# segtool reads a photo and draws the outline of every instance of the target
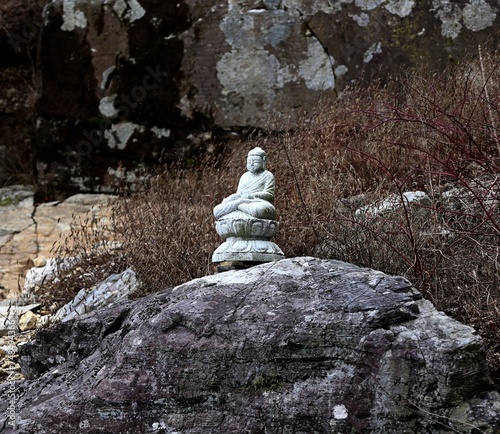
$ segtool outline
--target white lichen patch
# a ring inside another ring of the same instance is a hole
[[[370,19],[368,14],[364,13],[360,13],[359,15],[351,15],[351,18],[361,27],[366,27],[370,23]]]
[[[483,0],[471,0],[470,3],[465,6],[463,10],[463,20],[466,28],[472,31],[479,31],[491,26],[496,18],[496,12],[488,3]]]
[[[113,6],[113,11],[121,18],[129,22],[133,22],[141,18],[145,15],[146,11],[140,4],[137,0],[116,0]]]
[[[369,11],[374,9],[385,2],[385,0],[355,0],[355,5],[361,9],[365,11]]]
[[[126,148],[128,142],[132,136],[136,131],[143,132],[145,127],[133,123],[127,122],[123,122],[121,123],[112,125],[110,130],[106,130],[104,133],[108,146],[112,149],[117,149],[122,150]]]
[[[433,0],[433,8],[436,12],[435,15],[441,22],[441,32],[442,36],[454,39],[458,37],[464,25],[468,30],[475,31],[480,31],[492,26],[497,16],[497,10],[484,0],[470,0],[462,9],[459,5],[450,3],[448,0]]]
[[[134,184],[140,180],[145,178],[137,176],[135,172],[127,170],[123,168],[114,169],[112,168],[108,168],[107,172],[109,175],[114,177],[119,180],[124,181],[130,184]]]
[[[151,427],[153,430],[153,432],[160,430],[167,432],[171,434],[181,434],[181,432],[176,431],[165,423],[164,421],[159,421],[161,422],[154,422],[151,426]]]
[[[99,105],[99,110],[102,115],[106,117],[111,118],[116,117],[118,114],[118,110],[115,108],[114,103],[118,95],[114,94],[113,95],[104,97],[100,100]]]
[[[439,8],[440,1],[434,1],[433,6],[437,9],[436,16],[441,22],[441,35],[447,38],[455,39],[459,35],[462,28],[461,20],[462,16],[462,11],[459,6],[450,4],[446,4]]]
[[[342,404],[338,405],[335,405],[333,409],[333,415],[334,419],[340,420],[345,419],[348,417],[348,412],[346,407]]]
[[[335,77],[340,78],[344,76],[348,71],[348,69],[346,65],[340,65],[335,68]]]
[[[192,118],[193,116],[193,108],[191,104],[191,102],[188,96],[184,94],[177,105],[177,108],[179,108],[181,112],[182,115],[187,118]]]
[[[76,7],[77,0],[63,0],[63,23],[60,30],[67,31],[72,31],[76,28],[85,28],[87,25],[87,20],[83,11],[78,10]]]
[[[88,185],[97,185],[102,184],[102,180],[98,177],[86,177],[72,176],[70,181],[72,186],[76,187],[79,191],[86,192],[90,191]],[[114,189],[108,188],[104,185],[100,185],[95,191],[114,193],[115,191]]]
[[[170,136],[171,132],[169,129],[161,128],[154,126],[151,129],[152,132],[159,138],[167,138]]]
[[[330,58],[319,41],[315,38],[307,38],[308,44],[307,58],[299,64],[299,76],[304,79],[307,88],[314,90],[327,90],[335,87],[335,78],[333,74],[332,66]]]
[[[129,8],[130,8],[125,15],[125,18],[130,22],[136,21],[144,16],[146,12],[144,8],[135,0],[129,0],[128,5],[129,3]]]
[[[120,17],[122,17],[125,12],[127,8],[127,4],[126,4],[125,0],[116,0],[114,4],[113,5],[113,11]]]
[[[364,53],[364,63],[368,63],[372,60],[374,55],[382,53],[382,47],[380,42],[375,42],[377,43],[372,44],[368,50]]]
[[[384,6],[386,10],[395,15],[397,15],[403,18],[409,15],[412,11],[415,4],[415,0],[388,0],[387,4]]]

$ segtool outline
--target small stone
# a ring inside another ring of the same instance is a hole
[[[36,329],[36,327],[38,319],[37,315],[32,312],[33,311],[28,311],[19,318],[19,329],[22,331],[32,330]]]
[[[41,267],[45,267],[47,263],[47,260],[45,256],[37,256],[33,261],[34,268],[35,267],[39,268]]]
[[[52,319],[51,315],[44,315],[39,318],[37,325],[38,328],[41,328],[50,324]]]

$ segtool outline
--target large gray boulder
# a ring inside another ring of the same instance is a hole
[[[116,182],[133,180],[139,161],[148,164],[163,159],[189,158],[197,151],[222,140],[228,131],[241,131],[252,127],[282,130],[295,126],[298,119],[311,113],[320,98],[333,99],[352,81],[362,79],[369,83],[373,78],[399,74],[402,67],[422,66],[441,69],[469,50],[477,50],[477,45],[490,40],[494,46],[499,36],[498,2],[491,0],[471,0],[453,4],[446,0],[320,0],[248,0],[217,2],[210,0],[53,0],[45,7],[39,42],[37,79],[40,84],[37,127],[38,164],[37,171],[41,185],[87,190],[111,190]],[[117,161],[122,162],[122,171],[117,170]]]
[[[27,380],[20,382],[11,406],[19,424],[15,430],[8,427],[8,419],[0,419],[3,433],[208,433],[387,433],[496,432],[500,427],[500,397],[493,389],[488,374],[482,340],[473,330],[437,311],[406,279],[336,261],[305,257],[281,261],[204,277],[133,302],[127,302],[39,332],[35,340],[21,348],[21,363]],[[12,387],[1,385],[0,418],[6,413]]]

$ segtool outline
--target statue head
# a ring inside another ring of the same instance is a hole
[[[258,173],[265,170],[266,160],[266,154],[264,150],[259,147],[256,147],[249,151],[247,158],[247,170],[253,173]]]

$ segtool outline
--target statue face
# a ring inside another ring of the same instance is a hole
[[[247,157],[247,170],[253,173],[258,173],[264,170],[264,162],[261,156],[252,155]]]

